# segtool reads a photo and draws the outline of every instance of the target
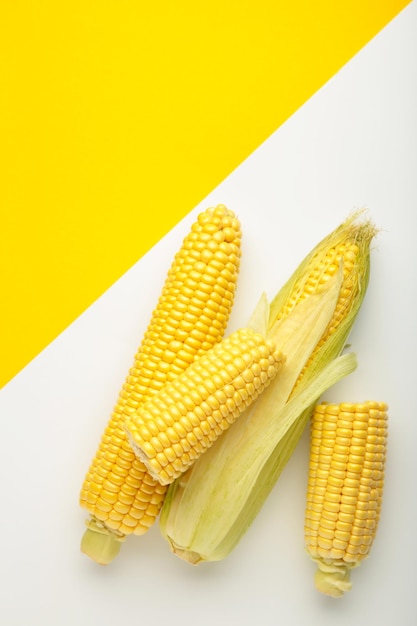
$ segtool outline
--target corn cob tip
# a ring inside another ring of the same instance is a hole
[[[101,565],[108,565],[118,555],[121,545],[121,541],[115,535],[90,528],[86,529],[81,541],[81,552],[83,553],[96,562]]]
[[[109,530],[106,527],[93,517],[86,521],[87,529],[81,539],[81,552],[100,565],[107,565],[116,558],[120,551],[120,546],[125,539],[125,535],[120,534],[120,536]]]
[[[324,594],[335,598],[343,596],[345,592],[350,590],[352,585],[350,581],[350,573],[351,567],[347,566],[338,566],[327,564],[323,561],[317,560],[317,569],[314,578],[314,582],[317,590]]]

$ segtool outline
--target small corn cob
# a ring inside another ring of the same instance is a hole
[[[321,404],[316,407],[312,418],[309,474],[305,520],[305,540],[307,551],[318,566],[315,577],[316,586],[319,591],[338,598],[351,588],[350,571],[368,556],[377,531],[383,492],[387,434],[387,404],[379,402],[367,402],[362,404]]]
[[[353,353],[341,354],[366,292],[369,277],[370,244],[377,231],[370,221],[359,221],[355,213],[320,242],[304,260],[270,304],[264,296],[252,315],[249,325],[272,341],[287,357],[279,375],[262,395],[212,447],[188,470],[183,479],[174,481],[168,490],[161,513],[160,529],[176,554],[193,564],[206,560],[220,560],[229,554],[252,523],[293,452],[309,420],[312,409],[322,393],[356,368],[356,358]]]
[[[150,474],[162,484],[170,484],[192,465],[258,396],[268,385],[278,372],[284,361],[283,354],[261,335],[248,328],[244,328],[235,332],[198,359],[182,374],[170,383],[126,420],[125,426],[129,440],[136,454],[146,466]]]
[[[234,213],[221,204],[201,213],[186,237],[170,268],[160,297],[110,419],[103,435],[96,455],[85,478],[80,495],[80,503],[90,514],[81,548],[87,555],[101,563],[107,563],[115,557],[120,548],[120,543],[130,534],[143,534],[152,526],[161,508],[166,489],[148,473],[147,469],[135,455],[128,442],[123,423],[142,404],[157,393],[167,381],[171,381],[188,367],[196,357],[203,354],[221,340],[224,334],[233,303],[239,269],[241,232],[240,225]]]

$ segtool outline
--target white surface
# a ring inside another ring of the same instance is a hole
[[[0,393],[0,469],[2,478],[0,622],[6,626],[63,626],[88,623],[103,626],[126,623],[195,625],[334,625],[392,624],[400,619],[402,626],[416,624],[415,559],[417,553],[416,524],[417,408],[414,390],[416,334],[413,307],[416,301],[415,261],[417,180],[416,63],[417,8],[414,2],[365,48],[161,242],[7,386]],[[372,258],[372,275],[368,293],[350,340],[360,359],[359,369],[325,396],[337,400],[383,399],[390,404],[390,434],[385,497],[378,535],[370,559],[352,574],[353,590],[341,600],[330,600],[315,591],[312,580],[314,567],[302,548],[308,441],[305,435],[257,520],[235,551],[223,562],[192,567],[171,554],[156,525],[144,538],[132,538],[109,568],[99,567],[78,552],[85,516],[78,506],[79,487],[164,281],[166,270],[197,212],[219,201],[238,212],[244,231],[243,256],[238,294],[229,329],[245,323],[262,289],[272,297],[307,252],[355,208],[366,205],[381,231]]]

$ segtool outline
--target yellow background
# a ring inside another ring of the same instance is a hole
[[[0,270],[1,284],[0,343],[1,348],[0,387],[6,383],[134,263],[281,124],[402,9],[408,0],[354,0],[347,2],[295,0],[291,2],[264,1],[160,2],[33,2],[17,0],[0,4],[0,63],[1,81],[0,114],[1,159],[0,168]]]

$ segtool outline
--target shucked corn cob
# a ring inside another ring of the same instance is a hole
[[[261,335],[248,328],[244,328],[235,332],[198,359],[182,374],[170,383],[126,420],[126,428],[131,445],[152,476],[162,484],[168,484],[181,475],[241,414],[269,384],[278,372],[284,361],[283,355]]]
[[[295,448],[311,414],[312,408],[322,393],[356,367],[355,354],[340,356],[365,294],[369,276],[370,243],[376,231],[369,221],[362,222],[354,214],[321,242],[304,260],[270,305],[264,296],[253,315],[249,325],[273,339],[286,356],[286,361],[279,375],[262,395],[212,447],[179,479],[170,486],[161,513],[160,528],[176,554],[194,564],[202,560],[218,560],[224,558],[235,546],[254,519]]]
[[[351,588],[350,570],[368,556],[377,531],[383,491],[387,433],[387,407],[385,403],[367,402],[362,404],[321,404],[316,407],[312,418],[309,474],[305,520],[305,539],[307,551],[319,567],[314,580],[319,591],[337,598]]]
[[[151,320],[122,389],[110,420],[103,435],[96,455],[87,474],[81,490],[80,503],[91,514],[87,524],[88,528],[82,540],[82,550],[100,563],[107,563],[114,558],[127,534],[144,534],[154,522],[159,512],[167,489],[151,476],[142,462],[136,458],[128,442],[123,423],[142,404],[157,393],[167,381],[171,381],[187,368],[192,361],[214,346],[223,337],[233,302],[239,269],[241,233],[240,225],[235,215],[222,204],[200,214],[175,257]]]

